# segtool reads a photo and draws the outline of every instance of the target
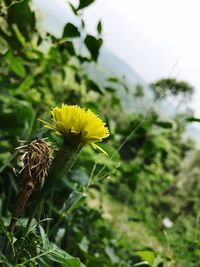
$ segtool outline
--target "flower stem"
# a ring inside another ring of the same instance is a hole
[[[26,228],[27,232],[29,228],[33,218],[35,215],[38,208],[38,206],[41,202],[58,182],[62,177],[64,177],[71,168],[75,162],[76,160],[81,147],[77,146],[78,145],[66,143],[66,141],[64,141],[64,143],[57,153],[52,163],[47,177],[46,177],[44,185],[42,189],[38,193],[36,201],[34,205],[33,211],[29,219]]]

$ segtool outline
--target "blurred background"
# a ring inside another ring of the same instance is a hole
[[[200,92],[198,89],[200,84],[199,75],[199,51],[200,39],[197,35],[199,22],[198,12],[199,2],[195,0],[191,2],[185,1],[164,1],[154,0],[150,2],[146,0],[138,1],[112,1],[99,0],[94,3],[85,10],[83,16],[86,25],[85,27],[87,32],[94,34],[96,30],[96,25],[100,19],[104,29],[103,33],[104,43],[100,53],[99,63],[107,68],[111,73],[122,76],[125,75],[127,81],[130,85],[141,84],[147,86],[151,83],[164,77],[185,80],[192,84],[195,88],[194,94],[184,107],[178,107],[192,109],[196,117],[200,115],[199,105],[200,97]],[[37,13],[38,23],[38,27],[41,31],[48,32],[57,37],[61,36],[65,24],[71,21],[79,26],[79,21],[70,9],[66,2],[54,0],[50,2],[46,0],[42,1],[34,0],[33,5]],[[177,110],[177,99],[169,98],[170,108],[167,100],[163,111],[166,115]],[[188,126],[188,133],[194,137],[198,143],[200,131],[199,124],[195,124]],[[76,4],[78,1],[70,1]]]
[[[0,241],[9,236],[12,247],[7,255],[0,254],[0,261],[7,266],[51,266],[126,267],[139,266],[162,267],[200,267],[199,199],[200,195],[199,179],[200,175],[199,157],[200,115],[200,77],[199,54],[200,40],[198,34],[200,19],[198,12],[200,3],[196,0],[189,1],[173,0],[164,1],[154,0],[81,0],[77,1],[53,0],[1,0],[0,5],[0,99],[1,108],[0,143]],[[101,146],[109,155],[99,154],[87,145],[81,152],[72,170],[54,187],[49,189],[49,194],[40,204],[34,217],[32,228],[27,233],[27,223],[41,188],[35,193],[18,222],[15,233],[10,233],[7,228],[20,186],[19,170],[22,166],[15,148],[26,142],[39,138],[47,138],[58,148],[63,140],[46,129],[44,129],[38,119],[43,119],[50,122],[50,109],[63,103],[78,105],[90,109],[101,117],[108,125],[111,135]]]

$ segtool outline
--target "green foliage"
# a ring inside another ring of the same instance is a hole
[[[97,30],[98,34],[101,34],[102,32],[102,24],[100,20],[97,25]]]
[[[200,119],[198,118],[192,117],[188,117],[187,120],[189,122],[200,122]]]
[[[77,10],[83,9],[83,8],[87,7],[92,4],[95,0],[80,0]]]
[[[100,94],[103,94],[102,90],[101,90],[97,84],[93,81],[92,80],[88,80],[87,83],[87,90],[92,90]]]
[[[65,25],[63,34],[63,38],[68,38],[79,37],[80,35],[79,31],[77,27],[70,23],[69,23]]]
[[[173,96],[182,95],[185,97],[188,97],[192,95],[194,91],[194,88],[188,83],[184,81],[177,81],[176,79],[166,78],[168,79],[163,79],[159,80],[156,82],[151,84],[151,86],[153,89],[155,93],[155,96],[157,99],[161,97],[165,97],[168,94],[175,95]]]
[[[139,84],[137,84],[135,88],[136,89],[135,96],[138,97],[143,97],[144,95],[144,90],[143,86],[142,86]]]
[[[0,262],[7,266],[56,266],[79,267],[149,266],[156,267],[168,266],[189,267],[197,266],[199,254],[199,202],[200,190],[198,181],[199,177],[199,153],[195,150],[193,141],[184,142],[182,138],[185,132],[186,123],[200,121],[188,114],[180,114],[165,120],[155,110],[144,114],[137,112],[128,114],[123,110],[117,88],[121,86],[127,94],[131,93],[124,79],[117,77],[108,77],[105,86],[97,83],[87,72],[87,66],[93,63],[97,64],[103,42],[101,20],[97,26],[97,36],[86,34],[84,41],[80,37],[85,24],[80,15],[94,0],[81,0],[77,7],[70,5],[82,25],[81,29],[71,23],[66,24],[62,38],[58,39],[48,33],[44,38],[38,33],[35,22],[35,15],[30,6],[31,1],[26,0],[15,3],[9,0],[4,0],[0,27],[0,102],[1,106],[0,149],[0,251],[6,238],[10,241],[7,255],[0,254]],[[77,104],[90,109],[105,119],[111,132],[110,138],[102,146],[109,156],[102,155],[88,146],[83,149],[72,170],[62,178],[56,177],[51,182],[47,179],[45,185],[36,192],[18,222],[15,233],[9,232],[8,226],[20,187],[19,173],[22,166],[15,148],[26,142],[39,138],[47,138],[56,146],[61,143],[61,139],[42,127],[37,118],[48,119],[50,108],[61,103]],[[163,79],[153,84],[153,89],[157,100],[168,95],[175,96],[179,95],[190,96],[194,89],[185,82],[179,82],[174,79]],[[107,195],[128,213],[118,212],[118,218],[126,215],[128,218],[119,230],[116,219],[103,205],[103,198]],[[135,97],[142,101],[145,97],[145,91],[141,85],[136,85]],[[163,218],[170,218],[174,225],[168,230],[163,224]],[[132,222],[141,229],[135,239],[131,236],[138,233],[136,229],[130,230],[127,225]],[[81,42],[84,53],[78,50],[77,42]],[[49,193],[44,196],[40,194],[45,187]],[[92,207],[88,200],[88,196],[92,196]],[[143,232],[148,230],[148,234],[144,239]],[[32,208],[39,202],[35,212]],[[99,193],[99,198],[95,195],[94,190]],[[154,239],[160,246],[154,246]],[[31,224],[30,217],[34,217]]]
[[[99,51],[103,43],[103,42],[102,38],[97,38],[93,36],[89,35],[87,35],[84,41],[85,44],[91,55],[92,60],[97,61],[98,55],[99,55]]]

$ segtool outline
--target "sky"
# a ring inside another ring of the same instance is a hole
[[[195,116],[200,116],[200,32],[199,28],[200,22],[200,17],[199,13],[200,7],[200,0],[100,0],[96,0],[92,5],[84,10],[83,17],[86,21],[87,31],[91,33],[95,33],[97,24],[100,18],[103,25],[103,37],[105,45],[120,58],[130,65],[138,74],[148,82],[154,81],[160,78],[173,77],[180,79],[186,80],[194,86],[196,91],[191,106],[195,111]],[[33,0],[36,9],[41,11],[38,13],[44,29],[47,29],[58,36],[62,35],[62,28],[65,23],[70,22],[77,24],[79,23],[69,8],[65,0]],[[76,0],[71,0],[72,3],[76,3]]]

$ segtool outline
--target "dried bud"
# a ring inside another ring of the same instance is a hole
[[[21,160],[23,161],[24,165],[23,169],[21,170],[23,183],[27,183],[29,179],[33,182],[34,186],[34,187],[46,176],[47,176],[49,168],[53,159],[53,145],[43,140],[38,139],[31,142],[31,143],[24,146],[18,148],[23,154],[22,153]]]
[[[11,232],[14,230],[17,220],[17,218],[21,213],[25,207],[27,202],[32,194],[35,190],[40,182],[48,173],[49,168],[53,159],[53,146],[49,143],[44,140],[38,140],[40,139],[32,141],[30,144],[16,148],[22,153],[21,160],[23,161],[24,165],[23,169],[20,171],[22,180],[22,184],[23,186],[20,192],[19,192],[12,218],[10,224],[9,228]],[[7,250],[7,242],[4,249]]]

